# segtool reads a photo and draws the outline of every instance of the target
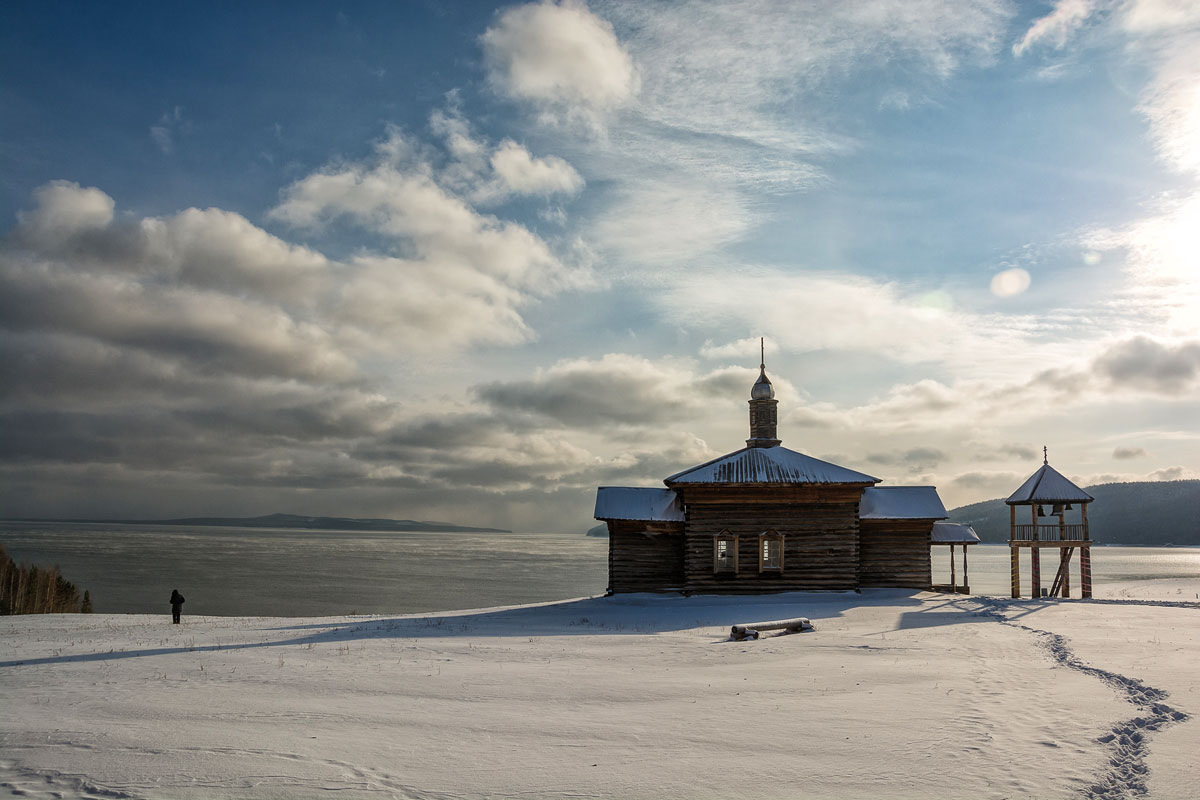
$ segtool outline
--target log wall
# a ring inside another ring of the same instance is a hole
[[[613,593],[667,591],[684,589],[683,554],[683,524],[648,526],[644,521],[608,521],[609,535],[609,591]]]
[[[861,487],[688,487],[683,490],[686,511],[684,560],[687,590],[710,593],[759,593],[804,590],[850,590],[858,587],[858,505]],[[725,530],[739,537],[737,573],[713,573],[713,543],[715,535]],[[759,572],[758,536],[769,529],[784,535],[783,570]]]
[[[891,587],[929,589],[932,584],[930,545],[933,520],[860,520],[860,585],[864,587]]]

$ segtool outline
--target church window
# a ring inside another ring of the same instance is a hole
[[[714,573],[736,573],[738,565],[738,538],[727,531],[723,531],[714,538]]]
[[[775,530],[765,532],[759,536],[759,572],[770,571],[783,571],[783,536]]]

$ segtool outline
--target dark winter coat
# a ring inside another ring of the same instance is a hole
[[[173,609],[180,609],[186,599],[176,590],[173,590],[170,601],[170,603]]]

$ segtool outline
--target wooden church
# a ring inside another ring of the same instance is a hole
[[[665,478],[665,488],[599,487],[594,517],[607,523],[609,531],[609,592],[678,591],[712,593],[762,593],[801,590],[850,590],[865,587],[931,588],[930,546],[933,523],[948,516],[934,486],[879,487],[880,479],[785,448],[777,437],[777,402],[763,363],[749,399],[750,437],[743,448]]]

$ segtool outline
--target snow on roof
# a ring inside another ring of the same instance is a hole
[[[899,486],[897,487],[869,487],[864,490],[860,504],[859,519],[945,519],[948,514],[934,486]]]
[[[1062,475],[1046,462],[1041,468],[1027,479],[1006,501],[1008,505],[1065,502],[1092,502],[1093,498]]]
[[[676,493],[670,489],[621,487],[598,487],[594,517],[603,520],[674,521],[682,522],[684,518],[682,506]]]
[[[740,484],[763,483],[812,484],[855,484],[878,483],[880,479],[814,458],[780,446],[766,448],[752,447],[745,448],[675,474],[663,480],[669,486],[680,484]]]
[[[969,524],[940,521],[933,523],[931,541],[935,543],[968,544],[980,542],[979,536]]]

